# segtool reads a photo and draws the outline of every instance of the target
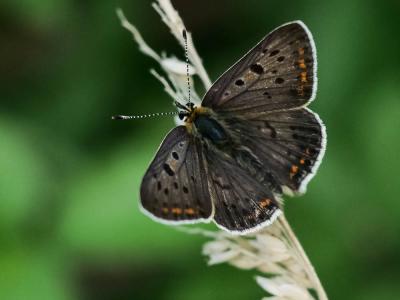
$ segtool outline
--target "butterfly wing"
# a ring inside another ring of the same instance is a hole
[[[213,209],[206,178],[203,155],[200,142],[188,133],[185,126],[178,126],[171,131],[166,137],[162,143],[155,157],[151,163],[142,181],[140,192],[142,206],[147,214],[159,221],[166,223],[189,223],[199,221],[206,221],[211,217]]]
[[[203,99],[202,106],[211,108],[217,112],[235,112],[243,114],[264,111],[273,111],[303,106],[314,99],[317,87],[316,68],[317,63],[315,45],[311,34],[305,25],[300,20],[282,26],[276,29],[268,35],[216,81]]]
[[[264,169],[271,173],[271,178],[269,182],[276,182],[282,188],[274,191],[278,193],[282,191],[300,193],[304,193],[306,189],[306,185],[316,172],[325,151],[326,135],[324,126],[317,115],[306,108],[301,109],[273,112],[266,114],[260,114],[256,116],[226,119],[225,121],[230,131],[241,144],[246,146],[261,164]],[[285,187],[291,191],[285,190]]]
[[[209,147],[205,152],[205,156],[207,160],[208,177],[210,189],[213,196],[213,202],[215,211],[214,220],[218,226],[232,233],[241,234],[252,232],[262,227],[272,223],[281,212],[277,201],[272,191],[264,186],[255,178],[238,165],[234,159],[225,153],[213,147]]]
[[[210,108],[214,111],[213,115],[232,136],[234,144],[228,149],[223,150],[188,133],[184,126],[180,126],[171,131],[164,141],[144,177],[141,187],[141,203],[146,212],[157,219],[169,223],[179,223],[209,220],[213,217],[218,226],[235,233],[246,233],[271,223],[281,213],[277,197],[286,187],[291,191],[304,192],[307,183],[315,172],[324,153],[325,139],[325,130],[317,115],[303,107],[315,97],[316,88],[316,56],[313,38],[305,25],[298,21],[281,26],[266,37],[254,48],[217,80],[203,99],[202,106]]]

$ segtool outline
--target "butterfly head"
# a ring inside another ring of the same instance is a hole
[[[175,105],[179,110],[178,116],[180,120],[184,120],[186,123],[192,117],[197,107],[195,106],[193,102],[189,102],[184,105],[177,101],[175,101]]]

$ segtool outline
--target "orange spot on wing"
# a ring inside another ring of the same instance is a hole
[[[298,48],[299,59],[297,61],[299,68],[303,70],[300,74],[299,79],[299,87],[298,85],[297,90],[298,96],[304,97],[303,96],[305,95],[304,90],[304,84],[307,83],[307,65],[306,67],[304,56],[305,52],[304,48]]]
[[[290,178],[293,178],[294,175],[297,174],[298,170],[299,172],[299,167],[295,165],[292,165],[290,171]]]
[[[188,215],[194,215],[195,214],[195,210],[192,208],[188,208],[184,210],[184,213]]]
[[[305,71],[303,72],[301,72],[300,75],[300,79],[302,83],[307,83],[307,72]]]
[[[306,69],[306,65],[304,59],[302,58],[303,59],[299,59],[298,62],[300,68],[302,69]]]
[[[171,211],[173,214],[178,214],[178,215],[182,214],[182,209],[180,208],[172,208]]]
[[[260,207],[264,208],[270,206],[271,202],[272,202],[271,199],[266,198],[266,199],[261,200],[259,203]]]
[[[304,165],[305,161],[304,159],[300,159],[300,164]]]

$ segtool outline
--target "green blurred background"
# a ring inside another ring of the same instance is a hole
[[[226,265],[208,267],[200,253],[204,238],[184,234],[154,222],[138,211],[138,189],[142,175],[165,133],[174,125],[172,119],[164,118],[131,122],[111,122],[110,115],[119,114],[171,111],[171,101],[148,71],[156,63],[140,54],[129,33],[121,28],[115,13],[116,6],[122,7],[129,20],[138,26],[146,40],[156,49],[182,56],[182,52],[148,1],[2,0],[0,4],[0,263],[0,299],[102,299],[261,299],[265,294],[252,278],[256,272],[238,270]],[[213,80],[272,29],[290,20],[301,19],[309,26],[316,40],[319,62],[319,88],[317,99],[311,106],[327,124],[328,148],[319,172],[302,198],[286,200],[286,210],[289,220],[314,264],[331,299],[400,299],[400,184],[399,180],[400,130],[400,1],[335,0],[329,1],[229,1],[194,1],[174,0],[174,4],[181,13]]]

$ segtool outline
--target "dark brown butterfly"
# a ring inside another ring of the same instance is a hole
[[[179,106],[185,111],[180,113],[186,124],[175,128],[166,136],[143,178],[140,191],[142,206],[145,212],[158,221],[174,224],[215,221],[218,226],[232,233],[247,233],[272,223],[281,212],[279,199],[281,194],[300,194],[305,192],[306,186],[315,173],[324,154],[326,138],[324,126],[318,116],[305,107],[315,98],[317,87],[316,70],[317,66],[315,45],[311,33],[300,20],[280,26],[268,35],[216,81],[206,94],[200,106],[196,107],[190,103]]]

